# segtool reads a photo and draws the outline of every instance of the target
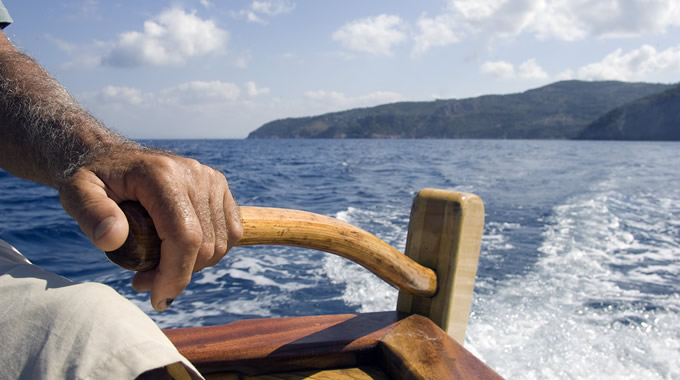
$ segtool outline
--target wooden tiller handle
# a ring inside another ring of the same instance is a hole
[[[418,296],[432,297],[437,292],[437,279],[434,271],[417,263],[374,235],[348,223],[330,217],[303,211],[274,208],[244,206],[240,208],[243,227],[243,238],[235,245],[240,246],[265,245],[284,245],[315,249],[339,255],[355,262],[369,270],[385,281],[399,289]],[[117,250],[105,253],[109,259],[123,268],[136,271],[150,270],[158,265],[160,258],[160,241],[152,221],[145,209],[137,202],[127,202],[119,204],[128,218],[130,226],[130,232],[127,240],[123,246]]]

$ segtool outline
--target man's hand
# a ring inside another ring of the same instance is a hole
[[[139,201],[147,210],[153,220],[161,241],[161,258],[159,266],[154,270],[137,273],[133,279],[133,288],[138,291],[151,290],[151,303],[155,310],[164,311],[189,283],[192,273],[219,262],[227,252],[242,237],[242,229],[238,207],[232,196],[225,178],[221,173],[194,160],[176,156],[163,152],[130,147],[122,150],[112,150],[108,153],[97,155],[95,159],[76,170],[60,189],[60,199],[65,210],[77,221],[84,232],[97,248],[108,251],[118,249],[127,238],[128,230],[127,220],[117,204],[125,200]]]
[[[217,263],[241,237],[242,229],[238,209],[222,174],[195,161],[164,152],[145,149],[111,131],[84,110],[53,77],[28,56],[18,51],[0,30],[0,167],[17,176],[59,189],[62,205],[97,247],[107,251],[118,249],[126,240],[129,228],[125,216],[116,204],[126,200],[138,201],[146,208],[153,220],[162,243],[160,265],[154,270],[135,274],[132,287],[140,291],[151,290],[151,303],[156,310],[164,310],[189,283],[192,273]]]

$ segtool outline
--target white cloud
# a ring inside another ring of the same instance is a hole
[[[247,133],[269,121],[281,118],[319,114],[346,109],[379,105],[404,100],[398,93],[386,91],[378,91],[355,96],[350,96],[340,92],[322,90],[310,91],[299,96],[274,97],[261,95],[271,92],[253,82],[248,82],[239,87],[232,83],[216,81],[199,82],[195,81],[183,83],[173,87],[154,91],[146,91],[138,88],[107,86],[95,92],[79,94],[78,99],[108,125],[125,135],[136,138],[199,138],[204,137],[237,138],[245,137]],[[256,95],[261,97],[250,97]]]
[[[95,92],[88,93],[85,97],[96,100],[97,103],[112,105],[130,105],[139,106],[148,103],[153,97],[149,94],[145,94],[140,90],[135,88],[120,86],[107,86]]]
[[[601,61],[589,64],[582,67],[577,70],[576,77],[580,79],[593,80],[643,80],[647,75],[661,72],[674,71],[680,73],[680,45],[662,51],[658,51],[652,46],[646,44],[637,49],[633,50],[625,54],[622,49],[618,49],[604,57]]]
[[[520,32],[530,24],[545,8],[545,0],[490,0],[486,1],[468,0],[458,0],[456,1],[451,1],[449,7],[458,25],[468,33],[479,32],[499,37],[515,35]]]
[[[467,36],[479,34],[489,39],[513,37],[528,28],[537,18],[541,17],[546,7],[546,0],[489,0],[485,1],[471,0],[450,0],[447,10],[444,14],[448,15],[447,19],[450,27],[455,29],[458,36]]]
[[[548,75],[536,61],[533,57],[520,64],[515,70],[515,66],[511,63],[504,61],[488,61],[482,64],[480,71],[485,74],[504,79],[512,79],[517,78],[535,80],[543,80],[548,79]]]
[[[61,68],[67,70],[74,69],[90,69],[95,68],[101,65],[101,56],[94,54],[89,54],[85,53],[77,56],[73,59],[61,65]]]
[[[546,7],[531,29],[540,38],[552,38],[566,40],[576,40],[585,38],[589,36],[614,38],[619,37],[636,37],[649,33],[663,33],[670,27],[680,25],[680,3],[676,0],[615,0],[594,2],[589,0],[553,0],[546,2]]]
[[[154,92],[145,92],[140,89],[122,86],[107,86],[98,90],[82,94],[82,99],[86,99],[85,103],[94,103],[100,108],[126,106],[149,107],[170,106],[187,108],[196,107],[207,107],[234,103],[240,96],[240,89],[236,84],[218,81],[190,81],[168,88]],[[269,89],[256,89],[260,95]],[[251,89],[247,86],[248,91]]]
[[[485,31],[495,37],[503,38],[516,36],[530,26],[537,20],[545,16],[546,4],[545,0],[512,0],[504,3],[496,10],[492,17],[484,25]]]
[[[247,68],[249,64],[252,59],[252,53],[249,51],[245,51],[237,55],[234,61],[234,66],[241,69]]]
[[[289,2],[285,0],[254,0],[252,3],[251,8],[253,11],[271,16],[275,16],[281,14],[291,12],[295,8],[295,4]]]
[[[604,1],[578,0],[450,0],[443,13],[430,17],[423,14],[417,22],[417,31],[413,38],[414,44],[413,55],[417,56],[426,53],[430,48],[446,46],[476,36],[480,36],[489,41],[514,37],[525,34],[541,40],[550,39],[569,41],[581,40],[589,37],[610,38],[638,37],[647,34],[666,33],[670,27],[680,26],[680,0],[610,0]]]
[[[112,66],[130,67],[146,65],[158,66],[165,65],[180,65],[190,58],[223,51],[228,39],[228,32],[219,28],[212,20],[205,20],[196,16],[195,12],[188,13],[178,8],[174,8],[165,11],[153,19],[145,22],[143,32],[132,31],[121,34],[119,39],[109,53],[103,59],[101,63]]]
[[[332,35],[333,39],[340,42],[347,49],[365,52],[377,55],[391,55],[393,47],[398,44],[403,42],[407,39],[407,35],[405,31],[406,25],[399,16],[382,14],[376,17],[372,17],[353,21],[344,25]]]
[[[481,73],[486,74],[496,77],[507,79],[514,77],[514,65],[508,62],[502,61],[488,61],[483,63],[481,67]]]
[[[272,17],[291,12],[295,9],[295,4],[287,0],[253,0],[249,7],[240,11],[235,13],[235,16],[242,17],[251,22],[266,24],[265,16]]]
[[[270,89],[265,87],[266,88],[258,88],[255,82],[250,81],[245,83],[246,93],[251,97],[256,97],[260,95],[270,94]]]
[[[457,42],[461,39],[455,30],[454,23],[450,15],[445,14],[432,18],[422,15],[417,22],[418,32],[414,38],[413,56],[420,56],[432,47],[437,47],[446,46]]]
[[[167,88],[153,91],[130,87],[106,86],[95,91],[79,93],[76,98],[101,120],[111,127],[123,134],[136,138],[160,137],[173,138],[224,137],[245,137],[249,129],[253,129],[274,118],[267,106],[268,101],[255,103],[252,98],[246,98],[242,96],[247,86],[240,87],[233,83],[218,81],[189,81]],[[255,87],[261,95],[264,89]]]
[[[503,0],[490,0],[486,1],[470,0],[449,1],[449,9],[455,13],[460,14],[464,19],[473,21],[486,19],[490,18],[505,1]]]
[[[61,68],[66,70],[74,68],[81,69],[89,69],[97,67],[101,64],[103,50],[111,47],[112,45],[97,41],[89,45],[84,46],[69,42],[49,34],[45,34],[45,38],[53,44],[56,48],[72,57],[70,60],[62,64]]]
[[[589,33],[589,23],[582,13],[586,13],[604,2],[586,4],[582,4],[582,0],[577,0],[572,3],[568,1],[561,1],[553,0],[547,7],[547,11],[543,13],[542,17],[538,17],[536,21],[531,28],[535,36],[540,39],[550,39],[552,38],[569,41],[581,40],[587,37]],[[577,6],[573,6],[575,2]]]
[[[205,106],[218,105],[232,102],[239,98],[240,94],[240,90],[238,86],[232,83],[216,81],[195,81],[187,82],[175,87],[164,90],[160,95],[160,102],[164,103],[168,103],[180,106],[191,106],[196,105]]]
[[[559,81],[566,80],[571,80],[575,78],[575,76],[573,70],[569,69],[567,69],[560,73],[555,77],[555,80]]]
[[[214,4],[209,0],[200,0],[201,5],[202,5],[206,8],[210,8],[214,6]]]
[[[545,0],[489,0],[483,1],[471,0],[450,1],[446,11],[434,17],[421,16],[417,22],[418,30],[414,38],[415,43],[413,52],[415,56],[423,54],[432,47],[440,47],[459,42],[465,38],[476,35],[481,35],[488,39],[505,38],[517,35],[529,26],[538,16],[545,7]]]
[[[541,80],[548,79],[548,74],[539,66],[534,58],[532,58],[519,65],[518,72],[519,77],[526,79],[534,79]]]

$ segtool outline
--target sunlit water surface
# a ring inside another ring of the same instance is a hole
[[[418,189],[430,187],[477,193],[486,203],[486,224],[466,346],[505,377],[512,379],[671,379],[680,378],[680,186],[680,143],[458,140],[191,140],[144,142],[191,156],[224,172],[239,204],[302,209],[335,217],[356,224],[403,251],[411,202]],[[314,251],[281,247],[236,248],[218,265],[200,272],[167,313],[152,312],[146,294],[135,294],[129,286],[130,274],[112,265],[86,239],[60,207],[56,192],[0,173],[0,238],[12,243],[37,264],[73,279],[108,283],[145,310],[163,327],[213,325],[248,318],[393,310],[397,292],[360,267],[338,257]]]

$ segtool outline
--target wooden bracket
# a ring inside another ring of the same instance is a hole
[[[434,189],[422,189],[414,200],[411,212],[405,255],[424,266],[433,269],[437,275],[437,293],[431,297],[419,297],[400,291],[397,306],[398,311],[426,316],[459,343],[463,345],[471,305],[477,268],[484,222],[484,208],[482,200],[477,195]]]

